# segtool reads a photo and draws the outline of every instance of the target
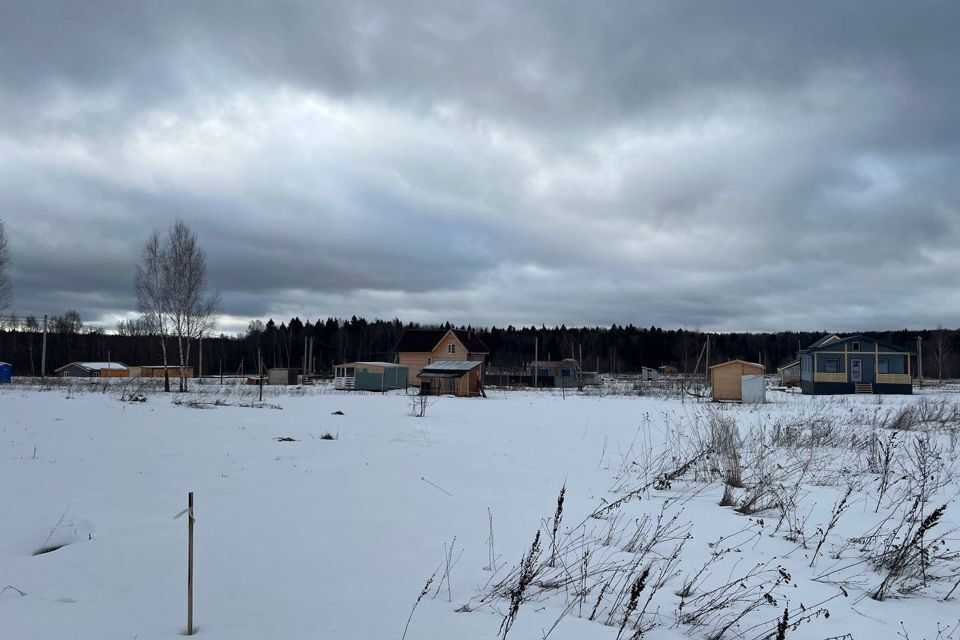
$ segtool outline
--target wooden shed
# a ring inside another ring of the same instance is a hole
[[[143,365],[141,366],[132,368],[131,377],[154,378],[164,378],[164,367],[161,365]],[[180,377],[180,367],[177,365],[167,365],[167,376],[172,379]],[[193,367],[187,367],[185,370],[185,377],[190,378],[194,377]]]
[[[268,368],[266,380],[269,385],[294,385],[298,384],[298,380],[301,369],[295,368]]]
[[[715,365],[710,368],[712,392],[712,400],[717,401],[732,401],[739,402],[743,401],[743,380],[745,376],[763,376],[765,372],[764,365],[753,363],[737,359]]]
[[[453,395],[462,397],[485,396],[481,379],[482,361],[471,361],[467,360],[451,361],[443,361],[433,362],[422,369],[417,377],[420,382],[420,391],[422,395]]]

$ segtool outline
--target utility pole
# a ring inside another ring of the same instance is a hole
[[[45,379],[46,375],[47,336],[48,332],[48,318],[45,313],[43,320],[43,332],[42,347],[41,370],[41,379]]]
[[[258,374],[259,396],[259,401],[262,402],[263,377],[262,372],[262,360],[261,351],[258,346],[257,356],[258,360]]]
[[[582,372],[582,342],[578,343],[579,353],[577,373],[577,380],[578,390],[581,391],[583,390]]]
[[[538,336],[535,336],[535,357],[533,367],[534,389],[538,388],[538,376],[539,370],[538,363]]]
[[[199,351],[198,349],[199,357],[199,361],[198,365],[199,373],[199,381],[202,385],[203,371],[203,353],[202,342],[203,338],[201,333],[199,340]]]
[[[703,378],[706,383],[710,383],[710,335],[708,332],[707,337],[707,362],[703,369]]]
[[[918,352],[917,361],[918,376],[919,380],[919,385],[922,390],[923,386],[923,381],[922,358],[922,337],[918,336],[917,339],[917,348]]]

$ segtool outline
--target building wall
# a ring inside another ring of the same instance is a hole
[[[379,367],[368,367],[358,367],[355,369],[354,384],[354,389],[372,391],[381,391],[383,380],[383,369]]]
[[[861,360],[862,383],[897,384],[912,384],[909,355],[886,347],[879,347],[874,343],[864,341],[859,351],[849,351],[850,343],[839,343],[824,350],[801,356],[801,362],[806,358],[813,358],[815,372],[811,379],[805,372],[802,376],[803,379],[818,383],[848,383],[853,382],[851,378],[851,362],[856,359]],[[879,374],[881,359],[888,363],[887,373]],[[836,371],[828,371],[828,363],[831,359],[837,362]]]
[[[431,355],[430,353],[406,352],[401,352],[397,354],[397,363],[408,368],[414,375],[424,368],[427,364],[427,357]]]
[[[271,368],[267,370],[267,380],[269,385],[295,385],[298,381],[298,370],[290,368]]]
[[[139,367],[141,377],[164,378],[164,371],[163,367]],[[172,379],[180,376],[180,370],[179,366],[168,366],[167,370],[170,378]],[[193,367],[186,367],[186,377],[193,377]]]
[[[718,401],[722,400],[737,401],[742,400],[742,375],[764,375],[764,369],[759,366],[753,366],[739,362],[729,362],[711,369],[711,384],[713,392],[713,400]]]

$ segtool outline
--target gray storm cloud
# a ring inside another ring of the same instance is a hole
[[[133,311],[132,273],[142,242],[151,229],[182,218],[196,230],[208,254],[211,282],[223,293],[227,330],[240,329],[250,317],[358,315],[479,324],[649,324],[725,329],[866,329],[957,324],[960,229],[958,198],[960,84],[954,74],[960,48],[952,28],[960,14],[956,3],[686,3],[578,3],[210,2],[179,5],[121,2],[4,3],[0,11],[0,215],[8,223],[17,313],[58,313],[73,307],[92,322],[108,325]]]

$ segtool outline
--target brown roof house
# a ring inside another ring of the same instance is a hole
[[[406,329],[395,347],[397,364],[408,367],[410,383],[414,382],[421,371],[430,364],[441,362],[458,361],[469,361],[482,363],[477,372],[481,380],[483,375],[483,365],[489,352],[486,346],[472,330],[446,329]]]

